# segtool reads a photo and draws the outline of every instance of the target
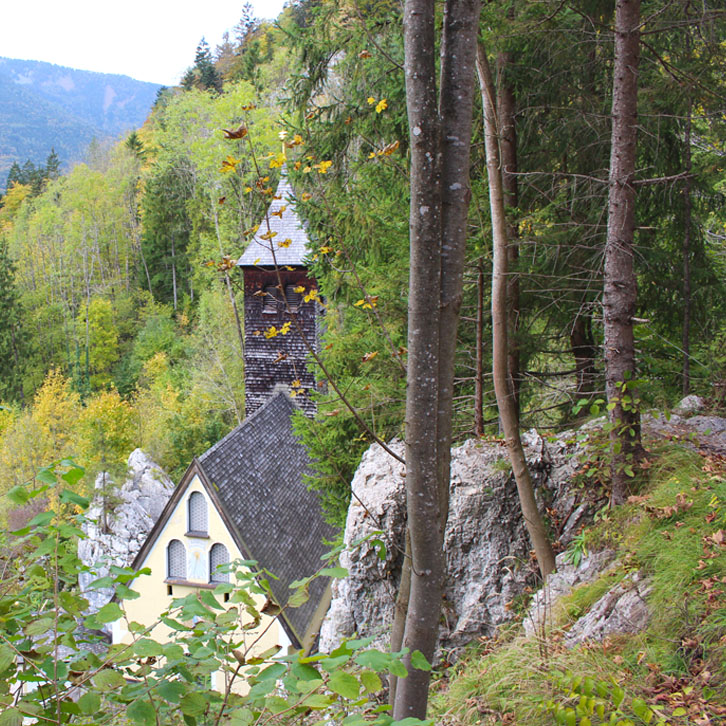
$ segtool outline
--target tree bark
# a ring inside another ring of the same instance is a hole
[[[493,380],[501,424],[505,437],[507,450],[517,487],[521,510],[543,579],[555,569],[554,553],[548,539],[545,526],[536,504],[532,482],[520,438],[518,420],[508,362],[507,277],[507,233],[499,145],[494,86],[487,58],[482,43],[477,44],[477,66],[484,112],[485,142],[493,242],[492,298],[493,356]]]
[[[395,606],[391,634],[391,652],[398,652],[402,649],[410,594],[411,576],[412,569],[411,564],[411,545],[409,533],[407,527],[405,538],[405,552]],[[389,704],[393,707],[395,702],[398,680],[397,676],[390,673],[388,678],[389,686]]]
[[[442,33],[440,95],[436,93],[435,10],[434,0],[406,0],[404,15],[405,76],[411,160],[410,185],[410,273],[406,423],[406,490],[412,561],[410,594],[403,643],[410,651],[419,650],[431,662],[437,642],[445,562],[443,543],[448,501],[455,346],[462,291],[466,227],[469,198],[469,160],[473,98],[474,51],[480,6],[479,0],[446,0]],[[430,673],[411,667],[410,656],[406,659],[409,675],[397,683],[393,716],[395,720],[425,717]]]
[[[634,185],[637,133],[637,103],[639,48],[640,0],[617,0],[615,20],[615,53],[613,73],[612,126],[609,183],[607,237],[605,251],[603,307],[607,398],[610,411],[610,437],[612,500],[615,504],[624,502],[630,491],[634,465],[642,455],[639,411],[634,403],[636,392],[630,383],[636,376],[633,322],[636,307],[637,289],[633,260],[636,194]]]
[[[593,335],[590,315],[580,310],[577,314],[570,330],[570,346],[575,361],[576,379],[576,395],[577,399],[590,398],[594,391],[596,378],[595,359],[598,351]]]
[[[174,234],[172,231],[171,238],[171,258],[172,274],[173,296],[173,308],[176,312],[178,303],[177,296],[176,262],[175,257],[175,251]]]
[[[687,396],[690,392],[690,334],[692,299],[690,262],[691,258],[692,212],[692,182],[690,174],[692,168],[691,151],[691,125],[692,103],[689,97],[686,120],[684,139],[684,170],[688,175],[685,179],[683,192],[684,198],[684,224],[682,248],[683,276],[683,309],[682,332],[682,395]]]
[[[231,306],[233,310],[242,360],[244,362],[245,350],[244,336],[236,299],[229,274],[226,268],[224,270],[224,280]],[[220,254],[220,259],[224,259],[224,254],[217,210],[214,202],[212,202],[211,207]],[[191,285],[191,275],[190,277],[190,287]],[[193,293],[191,297],[193,301]]]
[[[476,436],[483,436],[484,432],[483,403],[483,341],[484,319],[484,274],[482,261],[480,261],[478,266],[477,279],[477,308],[476,331],[476,357],[474,411],[474,427]]]
[[[516,208],[519,203],[517,172],[517,143],[515,119],[516,107],[513,89],[507,78],[508,68],[513,64],[512,53],[503,50],[497,57],[497,68],[499,81],[497,85],[496,107],[504,207],[505,211]],[[520,393],[522,381],[520,367],[520,353],[518,341],[520,298],[519,279],[516,268],[519,257],[518,230],[517,225],[510,217],[507,221],[507,315],[508,334],[507,349],[509,375],[512,383],[512,392],[517,420],[520,415]]]
[[[411,159],[410,184],[410,267],[408,313],[408,351],[406,421],[406,476],[407,506],[412,558],[411,589],[404,636],[405,645],[412,644],[430,658],[434,651],[438,629],[444,562],[440,533],[442,512],[438,482],[439,463],[437,453],[438,373],[441,270],[440,136],[435,79],[435,35],[433,1],[407,0],[404,12],[405,76]],[[395,721],[410,716],[422,718],[421,703],[427,704],[429,674],[409,668],[409,676],[398,683],[393,712]]]

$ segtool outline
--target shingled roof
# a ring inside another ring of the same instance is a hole
[[[183,497],[190,483],[197,474],[244,558],[257,561],[259,570],[267,570],[278,579],[268,579],[276,603],[283,607],[292,593],[289,586],[294,581],[314,574],[323,564],[320,557],[329,550],[322,542],[334,538],[334,529],[324,522],[317,496],[306,488],[303,477],[310,469],[310,461],[306,450],[293,433],[291,418],[296,406],[283,391],[270,397],[266,403],[231,432],[191,463],[131,565],[138,570],[162,533],[168,519]],[[285,610],[280,616],[283,625],[295,646],[303,647],[318,610],[328,594],[329,577],[318,577],[310,584],[308,601],[299,607]]]
[[[306,450],[292,432],[291,416],[297,407],[284,392],[272,396],[270,400],[225,437],[199,457],[198,463],[221,503],[227,520],[237,531],[232,533],[244,553],[278,578],[269,582],[277,603],[284,605],[291,593],[289,586],[293,581],[311,575],[322,566],[320,557],[328,550],[322,541],[334,537],[333,529],[323,521],[317,496],[306,487],[302,476],[309,471],[310,461]],[[285,615],[298,640],[302,640],[327,587],[327,578],[318,578],[310,585],[310,600],[300,607],[286,611]]]
[[[274,198],[267,211],[255,236],[237,262],[238,267],[304,266],[304,260],[308,252],[308,238],[296,210],[293,189],[287,177],[286,168],[283,166],[279,183]],[[286,244],[286,240],[290,240],[289,246],[280,246],[280,243]],[[269,239],[262,239],[263,235],[268,235]]]

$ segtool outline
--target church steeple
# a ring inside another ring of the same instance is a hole
[[[314,376],[308,365],[308,348],[305,341],[316,347],[319,309],[316,296],[309,293],[316,289],[315,279],[309,277],[306,262],[308,251],[308,238],[296,211],[292,188],[283,167],[279,184],[273,200],[254,237],[236,264],[243,270],[244,290],[246,415],[254,413],[280,385],[285,387],[309,416],[315,413],[315,406],[309,395],[315,384]]]

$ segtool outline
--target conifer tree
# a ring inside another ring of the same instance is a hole
[[[57,179],[61,176],[60,165],[61,165],[60,158],[53,147],[47,158],[44,173],[45,178],[52,181]]]
[[[194,87],[206,90],[210,90],[220,93],[222,90],[222,79],[214,64],[210,47],[205,38],[203,37],[197,47],[195,56],[194,65],[185,75],[181,84],[187,91]]]

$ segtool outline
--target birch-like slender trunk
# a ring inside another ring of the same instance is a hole
[[[517,172],[517,143],[515,119],[516,104],[513,90],[507,79],[508,70],[513,64],[512,53],[503,50],[497,57],[497,68],[500,80],[497,85],[496,106],[504,211],[516,208],[519,203],[519,194]],[[522,381],[520,367],[520,350],[518,340],[520,304],[520,288],[518,274],[516,268],[519,257],[518,230],[516,222],[507,218],[507,317],[508,333],[507,346],[508,368],[517,420],[520,416],[520,391]]]
[[[477,301],[475,375],[474,416],[474,427],[476,436],[483,436],[484,432],[483,401],[483,374],[484,366],[483,357],[484,305],[484,278],[483,263],[479,261],[477,276]]]
[[[498,127],[495,105],[495,90],[489,65],[482,43],[477,44],[477,65],[484,115],[485,143],[493,242],[493,264],[492,277],[493,379],[500,421],[505,436],[506,446],[516,483],[521,509],[542,577],[546,578],[555,568],[554,552],[548,539],[544,522],[539,512],[535,498],[533,485],[520,437],[518,417],[508,359],[508,277],[507,273],[508,245]]]
[[[175,248],[174,234],[172,231],[171,238],[171,257],[172,275],[173,297],[173,308],[176,312],[178,306],[177,293],[176,261]]]
[[[635,465],[642,454],[640,431],[640,414],[634,402],[637,396],[632,383],[636,377],[633,319],[636,310],[637,288],[634,266],[634,242],[636,193],[634,185],[638,117],[637,104],[640,22],[640,0],[617,0],[615,15],[615,52],[613,72],[612,127],[609,184],[607,236],[605,251],[603,308],[607,398],[610,411],[610,432],[612,499],[615,504],[624,502],[630,491]]]
[[[233,310],[242,360],[244,360],[245,351],[244,334],[237,304],[228,270],[225,268],[223,272],[225,284],[230,302]],[[212,212],[220,253],[220,258],[224,258],[224,251],[222,243],[218,214],[214,202],[212,202]]]

